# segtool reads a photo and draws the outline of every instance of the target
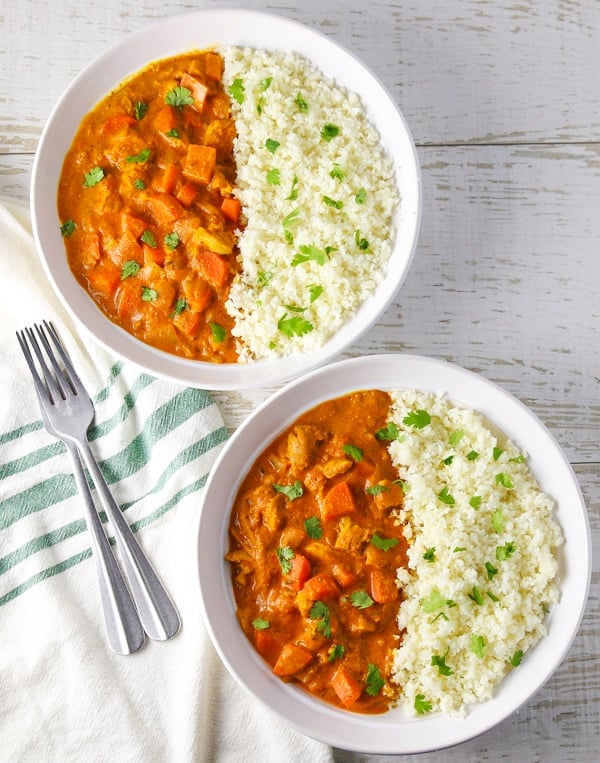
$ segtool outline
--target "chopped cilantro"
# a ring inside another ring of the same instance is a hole
[[[240,105],[244,103],[245,99],[245,89],[242,78],[236,78],[229,87],[228,91],[232,98]]]
[[[353,592],[349,595],[353,606],[359,609],[365,609],[371,607],[375,602],[369,595],[366,591],[361,589]]]
[[[472,633],[470,639],[470,648],[473,653],[480,658],[484,657],[486,642],[483,636]]]
[[[164,134],[168,137],[174,138],[178,138],[180,137],[180,133],[179,132],[176,128],[173,128]]]
[[[443,464],[448,466],[451,465],[454,459],[454,455],[451,455],[443,459]]]
[[[317,630],[327,638],[331,637],[330,616],[329,609],[323,602],[318,600],[313,605],[309,613],[309,617],[314,620],[318,620],[320,621],[317,626]]]
[[[369,663],[367,673],[365,691],[371,696],[377,696],[385,684],[378,667],[371,663]]]
[[[492,456],[493,454],[493,460],[496,461],[498,460],[503,452],[503,449],[499,447],[495,446],[493,449]]]
[[[297,199],[298,195],[298,179],[297,175],[293,175],[292,183],[289,195],[285,199],[293,201]]]
[[[514,485],[511,478],[509,474],[504,473],[500,473],[495,476],[496,485],[497,484],[501,485],[506,488],[510,489],[514,487]]]
[[[300,215],[300,208],[295,208],[283,219],[282,224],[284,230],[287,230],[298,222]]]
[[[464,430],[458,430],[454,432],[450,435],[449,442],[452,447],[453,446],[457,445],[459,441],[463,438],[464,434]]]
[[[462,552],[466,550],[466,547],[456,546],[455,548],[454,546],[453,552],[456,553]]]
[[[296,499],[302,496],[304,492],[302,484],[298,479],[291,485],[282,485],[277,483],[273,483],[273,489],[277,492],[281,493],[287,497],[291,501]]]
[[[259,87],[262,92],[266,91],[270,86],[272,82],[273,78],[274,77],[269,77],[262,79],[259,83]]]
[[[276,151],[280,144],[278,141],[271,139],[267,139],[265,142],[265,147],[271,154],[275,154]]]
[[[169,105],[179,108],[183,108],[184,106],[193,104],[193,99],[191,91],[185,87],[178,86],[168,92],[165,98],[165,102]]]
[[[421,715],[430,712],[432,709],[432,703],[426,700],[425,695],[421,694],[416,694],[414,702],[414,708],[417,713]]]
[[[502,512],[500,509],[496,509],[491,516],[491,521],[492,527],[496,533],[500,534],[503,530],[504,524],[504,517]]]
[[[525,461],[525,457],[522,453],[517,456],[509,459],[509,462],[516,463],[522,463]]]
[[[60,226],[60,230],[62,237],[67,237],[71,236],[75,230],[77,226],[72,219],[68,219]]]
[[[299,92],[295,99],[295,103],[297,106],[299,111],[303,113],[307,113],[308,109],[308,104],[300,92]]]
[[[482,500],[481,496],[474,496],[469,500],[469,504],[473,509],[477,510],[481,507]]]
[[[278,329],[284,334],[290,338],[294,335],[301,336],[311,332],[314,328],[313,324],[307,320],[299,316],[289,317],[286,312],[278,321]]]
[[[356,245],[359,249],[361,251],[366,253],[370,253],[370,245],[368,240],[360,236],[360,229],[356,229],[354,233],[354,238]]]
[[[376,431],[375,434],[376,438],[382,440],[392,441],[398,438],[399,432],[397,425],[393,421],[386,423],[386,426]]]
[[[494,576],[498,573],[498,568],[495,567],[488,561],[485,562],[485,567],[487,572],[488,580],[492,580]]]
[[[455,606],[455,603],[451,600],[445,599],[438,589],[434,588],[429,597],[424,598],[421,602],[423,608],[426,613],[431,613],[441,608],[446,605],[450,607]]]
[[[88,171],[84,175],[83,187],[90,188],[96,186],[104,177],[104,170],[100,167],[96,166]]]
[[[154,289],[147,287],[142,287],[142,293],[141,300],[147,302],[151,302],[155,301],[158,297],[158,292]]]
[[[340,644],[335,644],[331,646],[328,652],[328,661],[331,662],[336,661],[334,660],[343,658],[345,650],[344,646]]]
[[[375,484],[377,485],[370,486],[366,488],[366,493],[375,496],[379,495],[382,493],[390,490],[390,486],[379,484]]]
[[[471,450],[467,455],[467,459],[470,461],[476,460],[478,458],[479,454],[479,453],[473,450]]]
[[[269,628],[269,621],[260,617],[255,619],[252,622],[253,627],[257,630],[264,630]]]
[[[310,245],[303,245],[299,247],[299,252],[293,257],[291,264],[293,268],[300,264],[310,261],[314,261],[321,265],[325,264],[326,259],[329,259],[330,252],[335,251],[336,247],[327,247],[323,249]]]
[[[129,156],[126,157],[126,161],[130,163],[142,163],[146,162],[149,158],[151,152],[149,148],[146,148],[141,150],[138,154]]]
[[[166,246],[170,249],[175,249],[178,245],[180,241],[179,236],[177,232],[172,232],[164,236],[163,240]]]
[[[285,547],[281,547],[276,549],[276,554],[278,558],[282,572],[285,574],[289,574],[292,568],[291,562],[295,558],[295,554],[293,550],[289,545]]]
[[[157,248],[157,244],[156,239],[153,233],[148,228],[141,234],[140,240],[145,243],[152,248]]]
[[[372,545],[381,550],[387,551],[396,546],[399,542],[397,538],[385,538],[381,537],[378,533],[374,533],[370,541]]]
[[[145,189],[146,185],[145,181],[139,178],[135,180],[134,185],[136,189],[141,190]]]
[[[266,182],[270,185],[274,185],[278,186],[281,182],[280,171],[277,167],[269,170],[266,174]]]
[[[323,140],[329,142],[340,133],[340,128],[337,126],[330,123],[326,123],[321,130],[321,136]]]
[[[134,260],[130,260],[125,262],[122,268],[121,275],[121,280],[137,274],[140,269],[140,265]]]
[[[135,104],[134,111],[135,117],[138,121],[142,119],[146,113],[148,109],[148,104],[144,102],[139,101]]]
[[[342,448],[345,454],[351,457],[355,462],[361,462],[363,458],[363,453],[361,449],[349,443],[345,443]]]
[[[367,194],[365,189],[364,188],[360,188],[356,194],[355,197],[355,202],[360,205],[364,204],[365,203]]]
[[[438,493],[438,497],[441,502],[447,505],[455,505],[456,502],[454,497],[449,493],[447,486],[443,486],[445,487]]]
[[[523,651],[521,650],[517,650],[510,658],[509,660],[512,666],[515,667],[519,666],[521,663],[523,655]]]
[[[492,592],[488,590],[487,592],[486,590],[486,594],[493,602],[497,602],[500,601],[499,597],[498,597]]]
[[[343,201],[335,200],[325,194],[322,198],[322,200],[326,205],[334,208],[340,210],[344,207]]]
[[[188,302],[183,298],[177,299],[175,307],[172,314],[171,313],[171,318],[182,313],[186,309],[188,308]]]
[[[309,285],[310,303],[312,303],[324,292],[324,287],[320,285],[316,284],[311,284],[313,285]]]
[[[225,328],[219,324],[215,322],[209,322],[209,326],[211,330],[212,339],[213,339],[215,343],[222,343],[225,339],[227,335],[227,332]]]
[[[447,676],[453,675],[454,671],[450,667],[446,665],[445,658],[446,660],[446,655],[432,655],[431,660],[431,665],[437,667],[440,675]]]
[[[322,527],[320,519],[316,516],[311,516],[304,521],[305,530],[308,536],[312,539],[318,539],[322,537],[323,533]]]
[[[511,557],[516,550],[516,546],[513,542],[509,542],[502,546],[496,546],[496,559],[499,561],[504,561]]]
[[[468,597],[478,605],[482,605],[484,600],[483,601],[483,596],[481,592],[477,586],[474,586],[471,593],[468,594]]]
[[[422,429],[431,423],[431,415],[426,411],[421,409],[419,410],[409,412],[403,419],[403,423],[416,429]]]
[[[435,560],[435,551],[436,551],[435,547],[431,547],[427,549],[423,555],[423,559],[429,563],[433,563]]]
[[[345,173],[343,171],[341,167],[338,163],[334,163],[332,169],[329,174],[332,179],[336,179],[342,181],[343,181],[345,177]]]

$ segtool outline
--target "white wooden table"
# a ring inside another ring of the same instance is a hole
[[[521,399],[542,419],[565,450],[581,484],[589,513],[596,557],[600,556],[600,339],[600,3],[596,0],[533,0],[485,2],[481,0],[237,0],[182,2],[155,0],[2,0],[0,19],[0,195],[27,200],[32,159],[41,130],[54,102],[81,67],[128,33],[160,17],[199,8],[242,7],[274,11],[314,27],[354,51],[382,80],[400,105],[413,132],[422,168],[424,213],[417,255],[402,290],[379,324],[347,352],[349,356],[379,352],[409,352],[445,358],[485,375]],[[600,574],[596,563],[588,606],[579,632],[564,664],[531,702],[498,727],[461,747],[427,756],[428,761],[597,761],[600,754]],[[243,394],[217,393],[227,425],[234,429],[271,388]],[[339,752],[339,761],[379,759]]]

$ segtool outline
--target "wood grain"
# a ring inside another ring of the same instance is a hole
[[[597,334],[600,323],[600,214],[600,69],[598,62],[600,3],[583,0],[402,0],[337,0],[206,0],[198,2],[167,2],[156,0],[20,0],[0,8],[0,196],[27,200],[34,151],[48,114],[66,86],[82,67],[128,33],[165,15],[205,8],[251,8],[277,13],[305,23],[353,51],[379,76],[402,109],[417,143],[423,183],[423,222],[417,252],[406,281],[379,323],[344,353],[344,357],[391,351],[437,356],[464,366],[498,383],[531,407],[565,450],[579,480],[590,517],[594,558],[600,558],[600,355]],[[581,763],[597,761],[600,732],[600,574],[597,562],[593,569],[589,601],[581,626],[564,662],[542,690],[517,713],[486,734],[459,747],[425,756],[429,761]],[[275,387],[247,391],[213,393],[232,432]],[[339,763],[409,761],[409,757],[386,758],[336,751]]]

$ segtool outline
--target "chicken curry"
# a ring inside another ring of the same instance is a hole
[[[235,500],[230,521],[230,549],[226,556],[232,567],[232,580],[240,625],[256,649],[283,680],[294,682],[322,699],[343,708],[362,713],[385,712],[397,694],[390,680],[393,650],[400,644],[397,620],[401,594],[396,581],[397,568],[406,567],[406,542],[397,515],[403,500],[402,486],[388,453],[390,396],[383,391],[359,391],[321,404],[301,416],[260,455],[245,478]]]
[[[236,362],[235,342],[230,332],[233,322],[224,307],[231,282],[238,269],[235,231],[240,227],[240,205],[235,196],[235,165],[232,153],[236,126],[230,114],[229,98],[222,85],[223,60],[214,50],[176,56],[151,64],[118,87],[84,118],[64,162],[58,189],[58,210],[70,268],[109,319],[141,340],[163,350],[190,358],[214,362]]]

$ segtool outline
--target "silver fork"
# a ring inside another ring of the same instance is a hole
[[[49,368],[32,328],[27,328],[17,335],[33,376],[45,423],[49,423],[53,433],[64,441],[74,458],[74,464],[79,463],[79,456],[87,467],[110,522],[140,620],[148,636],[155,640],[167,640],[178,632],[181,624],[177,610],[142,550],[114,499],[92,453],[87,438],[87,431],[94,418],[93,403],[73,367],[53,327],[44,320],[43,326],[34,325],[35,330],[52,368]],[[38,373],[27,345],[28,340],[42,370],[43,381]],[[52,340],[58,359],[51,346],[48,337]]]

